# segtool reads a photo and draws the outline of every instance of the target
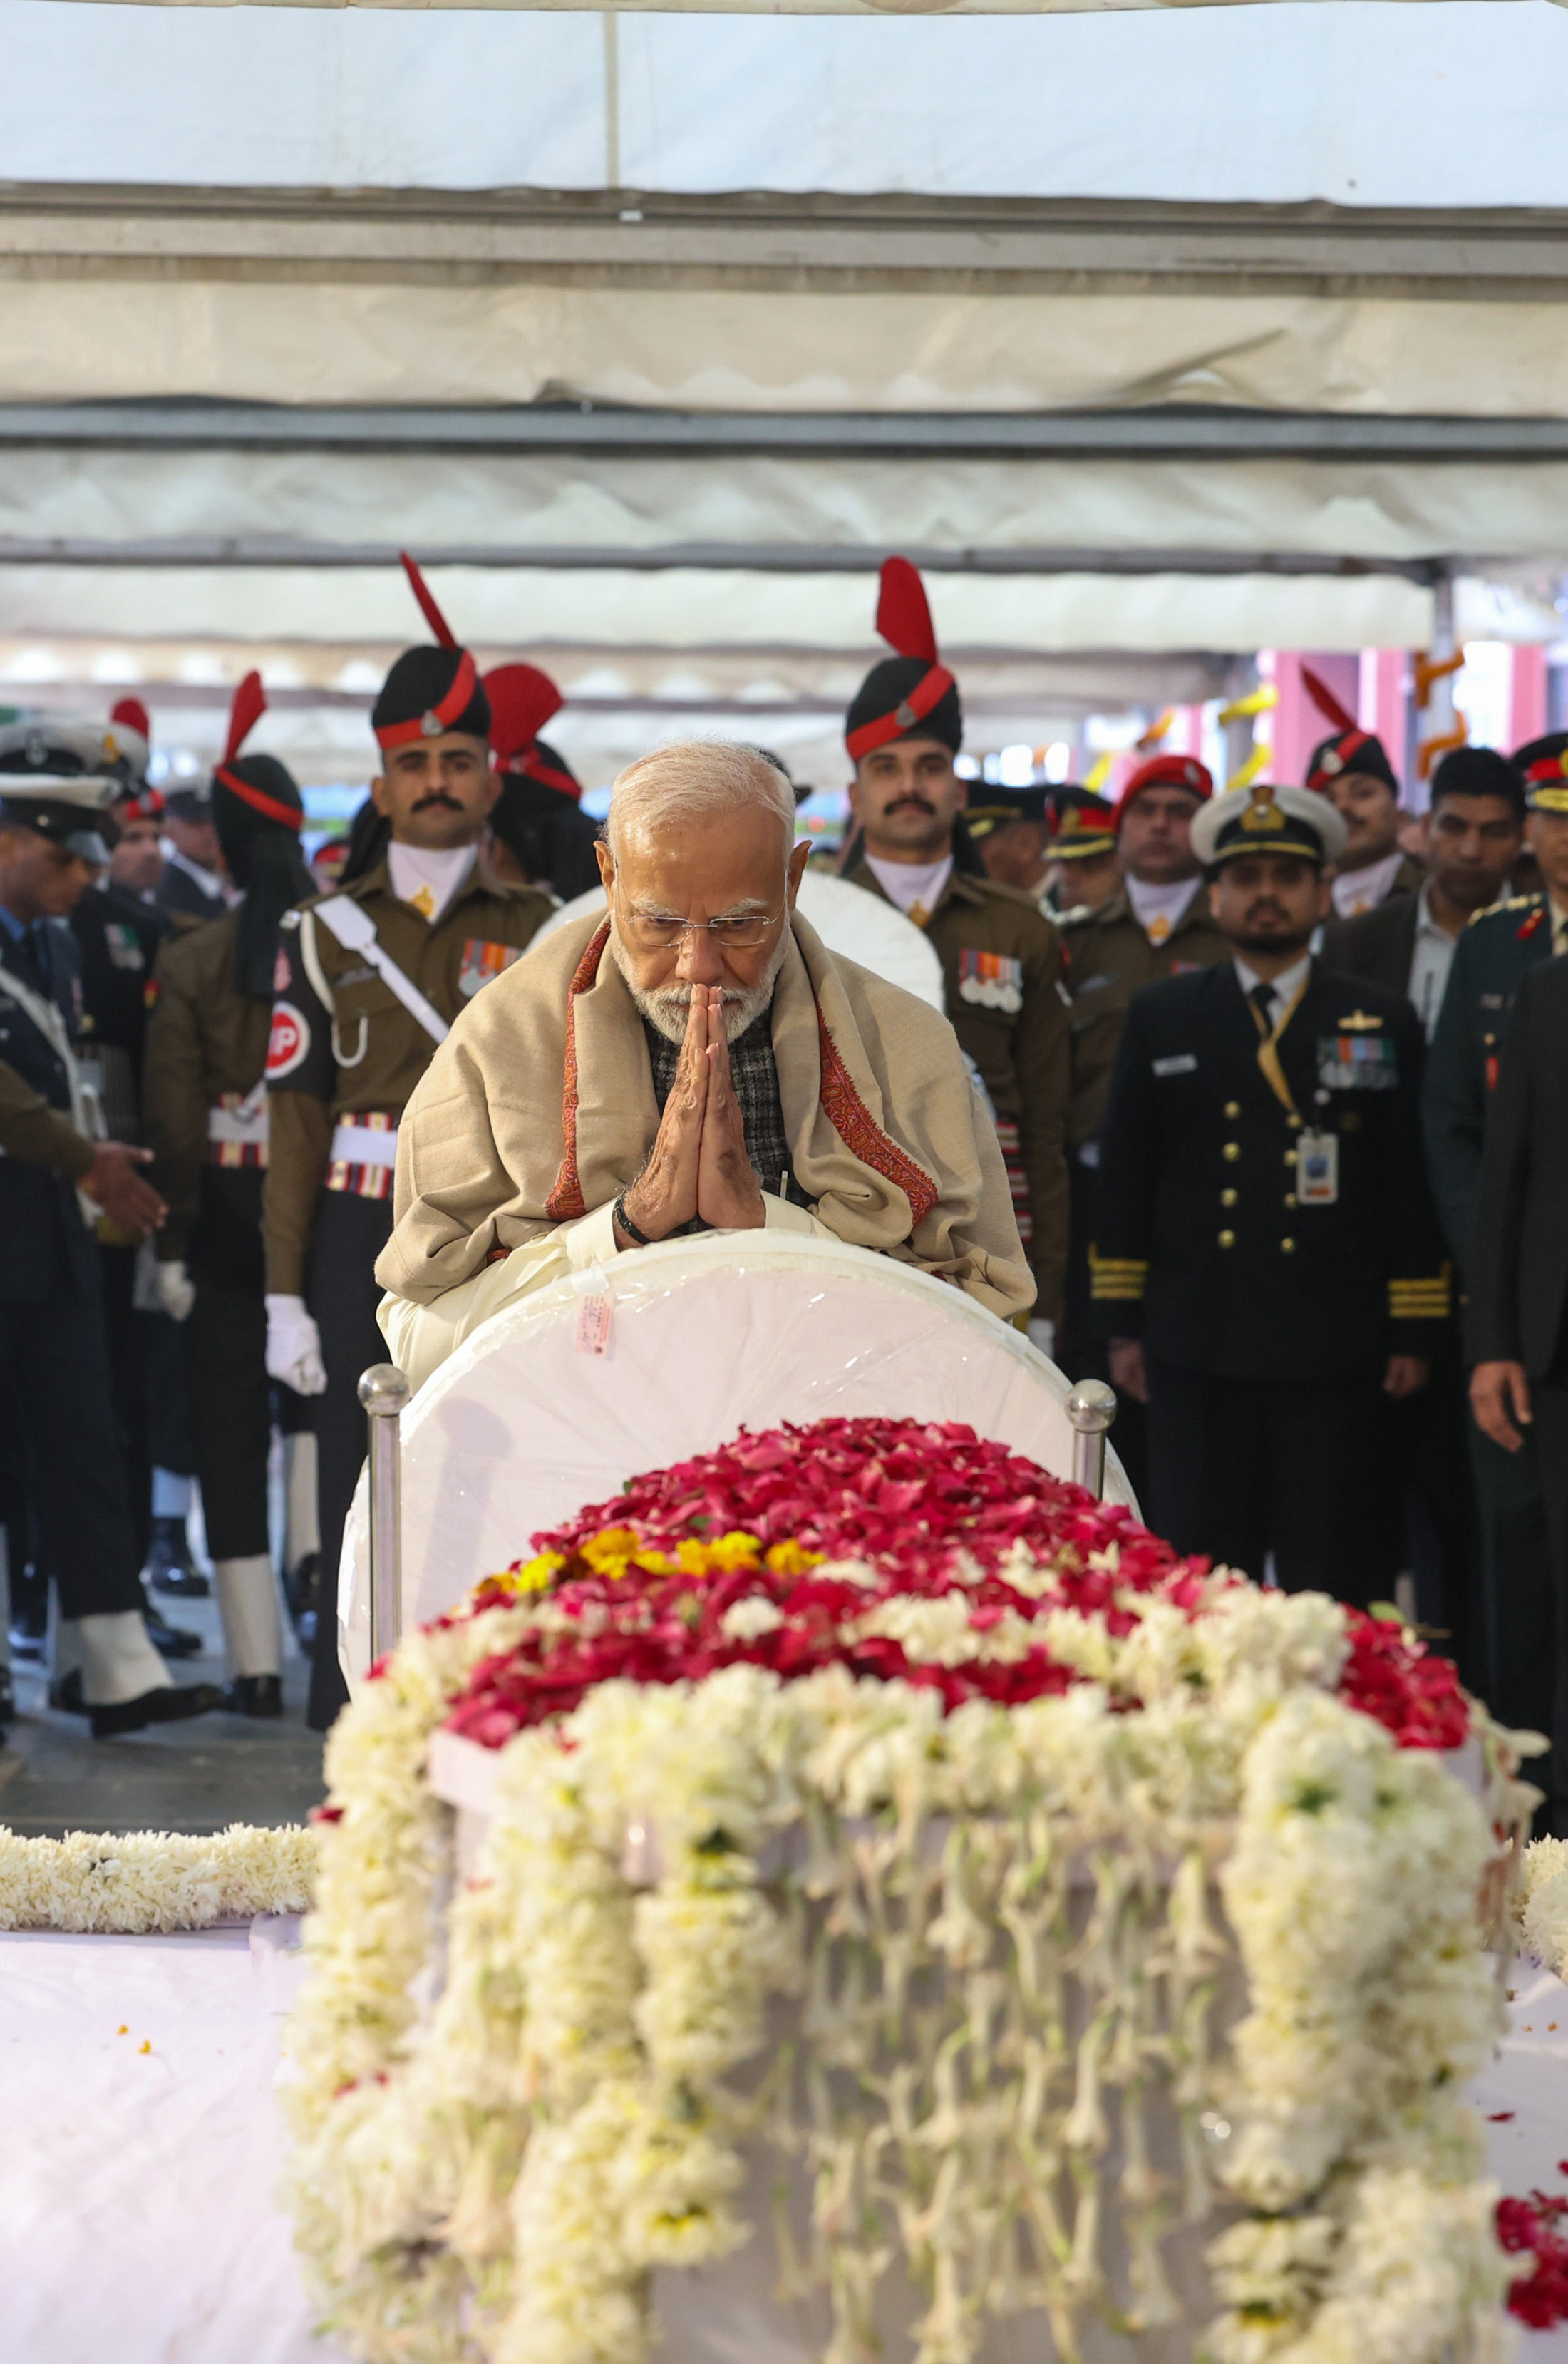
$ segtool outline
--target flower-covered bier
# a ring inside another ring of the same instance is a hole
[[[1190,1622],[1243,1580],[1200,1559],[1184,1559],[1130,1516],[959,1423],[836,1418],[740,1437],[713,1452],[631,1479],[622,1495],[533,1538],[533,1557],[478,1588],[471,1610],[531,1600],[535,1611],[510,1646],[478,1664],[449,1719],[450,1728],[486,1746],[575,1709],[595,1686],[617,1678],[649,1685],[703,1679],[733,1664],[751,1663],[792,1682],[837,1664],[855,1677],[936,1689],[948,1712],[973,1699],[1015,1706],[1095,1679],[1131,1706],[1145,1696],[1151,1615],[1167,1637],[1172,1619]],[[1403,1746],[1451,1749],[1464,1740],[1469,1712],[1452,1667],[1396,1622],[1347,1611],[1339,1696],[1382,1723]],[[1204,1681],[1195,1654],[1187,1679]]]

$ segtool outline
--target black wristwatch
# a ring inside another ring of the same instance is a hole
[[[647,1246],[654,1243],[651,1237],[642,1232],[628,1214],[625,1205],[625,1196],[624,1191],[615,1202],[613,1210],[613,1221],[637,1246]]]

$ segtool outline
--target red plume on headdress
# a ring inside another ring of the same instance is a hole
[[[1313,702],[1337,732],[1357,731],[1360,726],[1319,675],[1304,663],[1301,667],[1301,678]]]
[[[150,742],[150,725],[149,713],[144,702],[133,697],[127,697],[117,702],[111,710],[111,722],[135,731],[144,740]]]
[[[900,655],[917,658],[930,665],[938,662],[938,646],[929,608],[921,577],[913,564],[902,556],[891,556],[882,565],[880,595],[875,621],[879,633]]]
[[[247,738],[267,707],[260,674],[253,669],[243,677],[233,698],[224,757],[215,768],[214,776],[226,789],[264,818],[297,831],[303,827],[304,812],[275,798],[238,774],[232,767]]]
[[[502,764],[525,753],[547,721],[563,706],[562,693],[543,671],[528,663],[517,663],[496,667],[484,676],[484,686],[491,706],[490,745]]]
[[[259,671],[252,670],[244,676],[236,692],[231,707],[228,736],[221,768],[232,764],[241,749],[246,739],[266,708],[266,701]]]
[[[437,642],[444,648],[456,650],[460,645],[440,608],[430,591],[417,564],[408,552],[403,552],[400,556],[412,590]]]

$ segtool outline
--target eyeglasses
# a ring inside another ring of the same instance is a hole
[[[677,916],[634,910],[623,911],[620,923],[624,937],[636,949],[651,952],[673,949],[688,935],[706,931],[716,946],[740,951],[761,946],[787,907],[770,914],[745,913],[696,921]]]

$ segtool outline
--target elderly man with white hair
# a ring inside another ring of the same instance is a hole
[[[794,796],[779,771],[752,750],[720,742],[679,742],[639,760],[617,778],[599,862],[608,909],[560,930],[498,978],[461,1017],[414,1093],[398,1136],[395,1230],[376,1269],[388,1296],[381,1319],[395,1356],[416,1384],[498,1307],[566,1275],[684,1232],[771,1228],[821,1234],[896,1257],[949,1280],[1006,1320],[1027,1310],[1034,1295],[994,1132],[947,1020],[910,995],[828,952],[794,907],[808,849],[795,842]]]

